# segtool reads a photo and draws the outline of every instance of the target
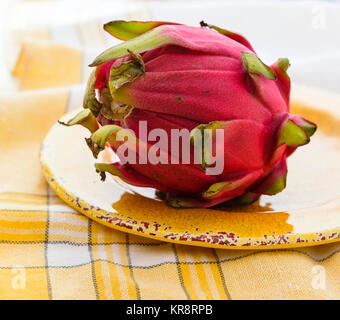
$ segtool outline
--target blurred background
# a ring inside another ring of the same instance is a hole
[[[264,62],[270,64],[280,57],[288,57],[291,62],[290,74],[293,82],[329,90],[340,93],[340,38],[338,34],[340,27],[340,1],[289,1],[269,0],[265,1],[221,0],[214,1],[200,0],[175,1],[171,0],[153,1],[149,0],[105,0],[98,1],[90,0],[48,0],[32,1],[0,0],[0,93],[82,84],[86,80],[90,69],[86,66],[100,51],[115,44],[117,40],[102,31],[103,23],[117,19],[160,20],[180,22],[197,26],[201,20],[242,34],[246,36]],[[69,73],[64,81],[53,79],[55,74]],[[83,64],[75,63],[81,54]]]

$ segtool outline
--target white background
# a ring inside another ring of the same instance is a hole
[[[246,36],[264,62],[270,64],[280,57],[288,57],[291,62],[290,74],[293,82],[310,86],[318,87],[340,93],[340,3],[336,1],[281,1],[277,0],[257,1],[224,1],[190,0],[173,1],[169,0],[155,1],[143,0],[142,4],[147,6],[153,19],[176,21],[196,25],[203,19],[210,23],[241,33]],[[55,25],[69,24],[79,20],[85,20],[97,17],[104,21],[126,17],[126,11],[141,5],[141,1],[99,0],[62,0],[51,2],[41,2],[21,4],[15,0],[0,0],[0,93],[15,91],[15,82],[11,78],[7,61],[13,58],[6,41],[11,34],[11,30],[44,23]]]

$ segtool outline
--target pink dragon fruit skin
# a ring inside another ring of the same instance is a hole
[[[246,204],[253,202],[262,194],[273,195],[285,189],[287,171],[286,158],[299,146],[306,144],[317,126],[299,116],[289,114],[290,80],[286,72],[289,65],[288,59],[281,59],[269,68],[258,57],[247,40],[240,35],[201,22],[201,28],[165,22],[113,21],[105,25],[104,29],[125,42],[107,50],[96,58],[91,65],[96,67],[89,80],[84,100],[84,111],[65,125],[82,124],[93,133],[87,142],[96,157],[108,142],[115,152],[122,143],[114,139],[118,129],[132,129],[138,140],[137,147],[131,146],[137,157],[137,163],[96,164],[96,169],[104,178],[106,171],[133,185],[154,188],[174,207],[210,207],[221,203]],[[224,144],[213,146],[223,150],[224,160],[223,172],[218,175],[207,175],[201,164],[181,164],[182,154],[170,155],[166,149],[160,151],[169,164],[140,163],[141,150],[150,150],[153,144],[138,135],[140,121],[147,121],[147,130],[162,128],[170,135],[172,129],[218,129],[224,129]],[[171,162],[178,157],[179,164]]]

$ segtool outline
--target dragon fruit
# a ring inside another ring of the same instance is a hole
[[[82,124],[93,133],[86,140],[95,157],[107,146],[111,147],[122,160],[123,154],[118,149],[127,141],[117,138],[122,131],[125,136],[134,135],[136,143],[127,143],[125,151],[132,151],[137,162],[95,163],[96,169],[104,180],[106,171],[132,185],[158,189],[158,195],[174,207],[209,207],[221,204],[250,204],[264,194],[275,195],[286,187],[287,168],[286,159],[297,147],[307,144],[317,128],[315,124],[289,112],[290,79],[286,72],[289,65],[288,59],[282,58],[269,67],[261,61],[248,41],[240,35],[203,22],[197,27],[165,22],[112,21],[103,27],[107,32],[124,41],[100,54],[90,66],[95,67],[89,78],[84,99],[84,110],[64,125]],[[170,137],[173,130],[187,129],[191,136],[186,138],[191,141],[185,150],[174,152],[169,151],[170,138],[162,144],[141,134],[139,128],[142,122],[148,130],[163,129]],[[218,155],[223,161],[223,167],[218,174],[207,174],[207,168],[211,167],[209,151],[201,148],[198,152],[203,152],[201,164],[192,160],[197,151],[192,139],[204,134],[209,129],[213,150],[219,150]],[[154,151],[166,161],[154,164],[145,155]],[[217,140],[217,131],[222,131],[223,142]],[[188,153],[191,157],[189,161],[181,161]]]

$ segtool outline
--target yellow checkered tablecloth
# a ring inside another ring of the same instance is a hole
[[[82,98],[82,84],[87,77],[89,57],[91,49],[108,46],[107,39],[100,32],[101,21],[93,20],[75,24],[52,26],[12,33],[20,49],[12,72],[18,83],[19,92],[0,96],[0,217],[0,299],[340,299],[340,244],[336,243],[315,247],[284,250],[258,251],[219,250],[171,244],[144,238],[109,229],[88,219],[63,203],[49,188],[42,175],[39,162],[39,153],[41,142],[51,126],[62,114],[79,106]],[[66,45],[78,43],[78,48]]]

